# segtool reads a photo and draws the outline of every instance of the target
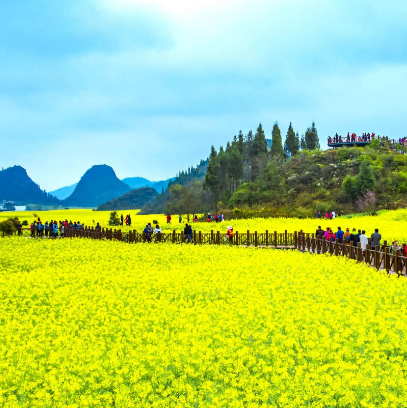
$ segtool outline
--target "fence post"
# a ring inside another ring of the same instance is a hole
[[[172,237],[172,243],[174,244],[176,241],[176,232],[177,231],[173,230]]]
[[[336,239],[335,242],[335,256],[339,256],[339,239]]]
[[[286,248],[288,244],[288,241],[287,230],[285,230],[284,245]]]
[[[297,231],[294,231],[294,248],[297,249],[298,249],[298,242]]]
[[[313,237],[311,241],[311,252],[314,253],[316,252],[316,239]]]
[[[247,230],[247,246],[251,245],[250,244],[250,232],[251,231]]]
[[[277,231],[274,231],[274,238],[275,248],[277,248]]]
[[[357,262],[362,262],[363,260],[363,254],[361,246],[361,244],[362,243],[358,242],[357,249]]]
[[[235,245],[238,246],[239,244],[239,233],[240,232],[236,231],[235,238]]]
[[[384,266],[388,274],[389,272],[390,274],[390,259],[389,248],[387,245],[385,248],[384,262]]]
[[[198,236],[199,240],[199,244],[202,245],[202,233],[203,232],[199,231]]]
[[[369,264],[370,266],[371,260],[371,249],[370,245],[366,245],[365,256],[365,263]]]
[[[380,252],[378,250],[378,246],[375,246],[374,251],[374,264],[377,269],[381,268],[380,267]]]
[[[394,255],[394,259],[393,263],[394,267],[394,271],[400,276],[399,269],[399,256],[401,255],[401,251],[397,249]]]
[[[349,259],[354,259],[354,252],[353,241],[350,241],[349,250]]]
[[[120,228],[117,233],[117,239],[118,241],[122,241],[123,239],[122,232]]]
[[[217,231],[217,239],[216,237],[217,241],[217,244],[220,245],[220,231]]]
[[[214,232],[215,231],[211,230],[211,240],[210,244],[214,245],[213,244],[214,238]]]
[[[258,245],[258,240],[257,229],[255,232],[255,247],[259,246]]]
[[[194,229],[194,233],[193,237],[194,241],[194,245],[198,244],[197,243],[196,229],[195,231]]]
[[[266,230],[265,233],[265,245],[267,248],[268,244],[268,230]]]

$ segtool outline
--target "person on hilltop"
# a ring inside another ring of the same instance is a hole
[[[180,213],[178,219],[179,217],[179,223],[183,222],[182,221],[182,216]]]
[[[171,223],[171,215],[168,213],[166,217],[167,221],[167,223]]]
[[[338,227],[338,230],[336,234],[336,238],[340,241],[338,242],[342,244],[343,242],[344,233],[341,229],[341,227]]]
[[[316,231],[316,238],[319,239],[323,239],[324,235],[324,231],[322,230],[321,226],[318,226],[318,229]]]
[[[378,229],[375,229],[375,231],[371,236],[371,247],[374,251],[376,248],[376,247],[380,247],[377,249],[380,250],[381,233],[380,235]]]

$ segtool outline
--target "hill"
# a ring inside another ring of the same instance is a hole
[[[138,209],[150,202],[158,195],[157,191],[151,187],[143,187],[145,188],[134,189],[120,197],[109,201],[101,205],[99,205],[98,209],[99,211],[122,210]]]
[[[129,186],[118,179],[112,167],[105,165],[95,165],[84,174],[77,185],[73,193],[64,201],[64,205],[68,206],[87,207],[95,207],[108,201],[121,196],[131,190]]]
[[[134,189],[145,187],[150,187],[154,188],[157,192],[161,193],[163,189],[165,190],[168,186],[168,185],[171,181],[175,180],[175,177],[169,179],[156,182],[157,181],[150,181],[147,179],[140,177],[133,177],[131,178],[126,178],[122,180],[125,183]]]
[[[51,205],[60,205],[60,201],[55,197],[40,188],[41,187],[31,179],[24,168],[20,166],[14,166],[1,171],[0,172],[0,201],[4,200],[11,201],[18,205],[32,204]]]
[[[60,188],[49,193],[61,200],[63,200],[67,198],[72,194],[75,189],[77,185],[77,183],[73,184],[73,185]]]

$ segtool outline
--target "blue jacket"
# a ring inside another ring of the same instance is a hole
[[[342,230],[338,230],[336,234],[336,238],[339,239],[343,239],[344,233],[344,231]]]

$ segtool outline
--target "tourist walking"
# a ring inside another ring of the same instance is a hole
[[[187,240],[189,244],[190,243],[192,239],[192,234],[193,234],[191,226],[190,226],[187,224],[186,223],[184,230],[184,241]]]

